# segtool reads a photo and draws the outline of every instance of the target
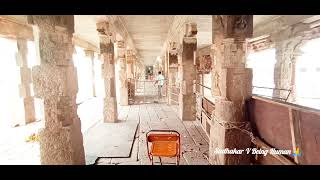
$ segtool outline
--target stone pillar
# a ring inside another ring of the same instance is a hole
[[[169,66],[169,75],[168,82],[169,86],[168,90],[169,89],[168,93],[169,99],[169,104],[171,105],[176,104],[178,103],[172,100],[173,99],[172,95],[173,97],[172,91],[173,93],[173,88],[172,88],[175,84],[176,76],[175,78],[177,71],[178,73],[178,69],[175,67],[170,68]]]
[[[105,21],[102,21],[97,23],[97,30],[99,34],[100,42],[100,52],[103,63],[102,68],[102,72],[104,80],[105,91],[104,106],[104,122],[116,122],[118,117],[117,110],[116,88],[115,85],[115,71],[114,50],[113,37],[111,36],[109,31],[110,31],[109,23]]]
[[[126,63],[125,50],[124,41],[118,41],[117,44],[117,52],[119,67],[119,73],[120,91],[120,105],[124,106],[128,105],[128,85],[127,78]]]
[[[22,122],[17,122],[20,124],[27,124],[35,121],[35,111],[34,98],[31,92],[31,87],[32,81],[31,74],[31,70],[28,66],[27,53],[28,55],[27,40],[23,39],[17,39],[17,45],[18,51],[16,55],[16,60],[18,67],[19,65],[20,77],[19,92],[21,99],[21,104],[23,104],[24,110],[24,121]]]
[[[74,31],[74,16],[55,16],[28,16],[28,23],[34,25],[34,34],[37,54],[40,64],[32,68],[32,74],[35,96],[44,100],[45,122],[45,127],[39,131],[40,143],[41,164],[50,165],[69,165],[74,164],[76,165],[85,164],[85,159],[83,143],[83,139],[81,131],[81,123],[77,113],[76,97],[78,89],[77,82],[77,73],[72,60],[73,49],[72,38]]]
[[[172,50],[168,52],[168,102],[170,105],[175,104],[177,103],[175,102],[173,102],[172,99],[172,91],[173,93],[172,86],[174,85],[176,77],[175,77],[177,72],[178,62],[178,56],[176,51],[174,50]]]
[[[92,50],[85,50],[85,55],[90,59],[92,66],[92,88],[93,92],[91,93],[93,93],[93,97],[96,97],[96,93],[95,82],[95,78],[94,63],[94,51]]]
[[[247,45],[246,38],[252,37],[253,21],[253,15],[215,15],[213,18],[213,53],[214,67],[213,71],[214,77],[212,88],[212,92],[215,99],[215,109],[212,114],[213,124],[210,135],[209,158],[211,164],[227,165],[246,164],[250,164],[251,158],[245,151],[241,154],[234,155],[232,154],[224,154],[216,153],[216,150],[223,150],[227,148],[230,150],[235,148],[238,150],[244,150],[251,147],[251,137],[243,131],[250,132],[250,124],[246,115],[246,100],[250,99],[252,94],[252,73],[251,69],[245,68]],[[245,129],[242,131],[239,129]]]
[[[280,41],[276,41],[275,47],[276,51],[276,63],[274,69],[274,80],[275,88],[279,89],[285,89],[283,90],[277,90],[275,89],[273,92],[273,97],[280,98],[284,100],[285,100],[287,97],[289,102],[294,102],[295,100],[295,80],[294,76],[295,72],[295,62],[297,58],[301,55],[300,48],[303,43],[300,38],[291,38],[293,39],[289,39]],[[288,91],[284,91],[286,90],[292,90],[291,94],[288,98]]]
[[[133,65],[135,58],[132,50],[127,50],[126,53],[127,70],[127,76],[128,80],[130,78],[132,79],[133,78],[133,74],[134,70],[133,69]]]
[[[197,47],[197,40],[196,36],[197,32],[196,24],[186,24],[186,30],[184,38],[183,36],[182,49],[182,56],[180,66],[181,64],[180,77],[181,77],[180,81],[181,85],[180,84],[179,105],[179,116],[183,121],[192,120],[190,121],[196,120],[196,97],[193,91],[193,85],[196,79],[196,67],[194,63],[195,54]]]

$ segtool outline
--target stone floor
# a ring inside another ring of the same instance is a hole
[[[182,165],[197,165],[195,164],[204,165],[209,164],[207,157],[208,157],[208,138],[200,125],[200,123],[196,121],[188,121],[184,122],[179,119],[177,115],[177,106],[171,106],[161,103],[153,103],[149,104],[139,104],[119,107],[119,119],[125,121],[138,121],[138,128],[136,132],[134,141],[129,157],[121,158],[98,158],[94,163],[98,165],[146,165],[151,164],[147,156],[146,138],[144,134],[151,129],[173,129],[178,131],[182,137],[182,155],[180,163]],[[39,142],[25,142],[26,137],[33,133],[37,133],[40,128],[44,126],[44,121],[39,121],[28,125],[14,128],[1,129],[0,134],[0,164],[40,164]],[[100,112],[102,100],[97,99],[93,99],[80,105],[78,113],[81,119],[82,126],[82,130],[84,133],[102,119],[102,115]],[[163,159],[163,164],[173,164],[176,159]]]
[[[122,117],[126,117],[126,119],[131,121],[139,118],[139,125],[131,153],[131,156],[127,158],[100,158],[96,161],[95,165],[149,165],[151,164],[147,156],[146,137],[146,132],[152,129],[167,129],[176,130],[180,133],[182,137],[181,141],[182,145],[182,155],[180,163],[182,165],[208,165],[208,150],[209,152],[208,138],[198,121],[186,121],[184,122],[179,119],[177,113],[177,106],[171,106],[161,103],[155,103],[151,104],[139,104],[123,107],[121,114]],[[161,162],[165,165],[175,164],[175,158],[163,158]],[[160,164],[158,159],[155,159],[156,164]]]

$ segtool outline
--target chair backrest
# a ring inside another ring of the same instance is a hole
[[[147,140],[148,142],[161,141],[176,141],[178,142],[180,138],[180,136],[176,134],[150,134],[147,136]]]

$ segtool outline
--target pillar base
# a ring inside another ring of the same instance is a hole
[[[104,122],[107,123],[112,123],[117,122],[118,117],[117,112],[117,105],[116,98],[114,97],[105,97],[104,100]]]
[[[40,142],[40,146],[41,164],[44,165],[85,165],[85,158],[83,144],[83,138],[81,133],[81,129],[79,125],[80,121],[78,118],[79,123],[74,122],[76,123],[71,126],[57,128],[55,129],[49,128],[45,128],[39,131]]]
[[[250,165],[252,156],[250,151],[247,155],[246,149],[251,147],[251,139],[248,135],[241,131],[237,129],[227,129],[222,126],[215,121],[210,131],[214,133],[210,134],[209,158],[209,162],[214,165]],[[227,149],[232,150],[236,149],[235,154],[229,154],[225,152],[220,152]]]

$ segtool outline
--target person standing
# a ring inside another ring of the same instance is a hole
[[[162,86],[163,88],[165,78],[164,77],[161,72],[160,70],[158,73],[158,76],[156,78],[155,84],[159,85],[158,86],[158,95],[160,99],[162,96]]]

